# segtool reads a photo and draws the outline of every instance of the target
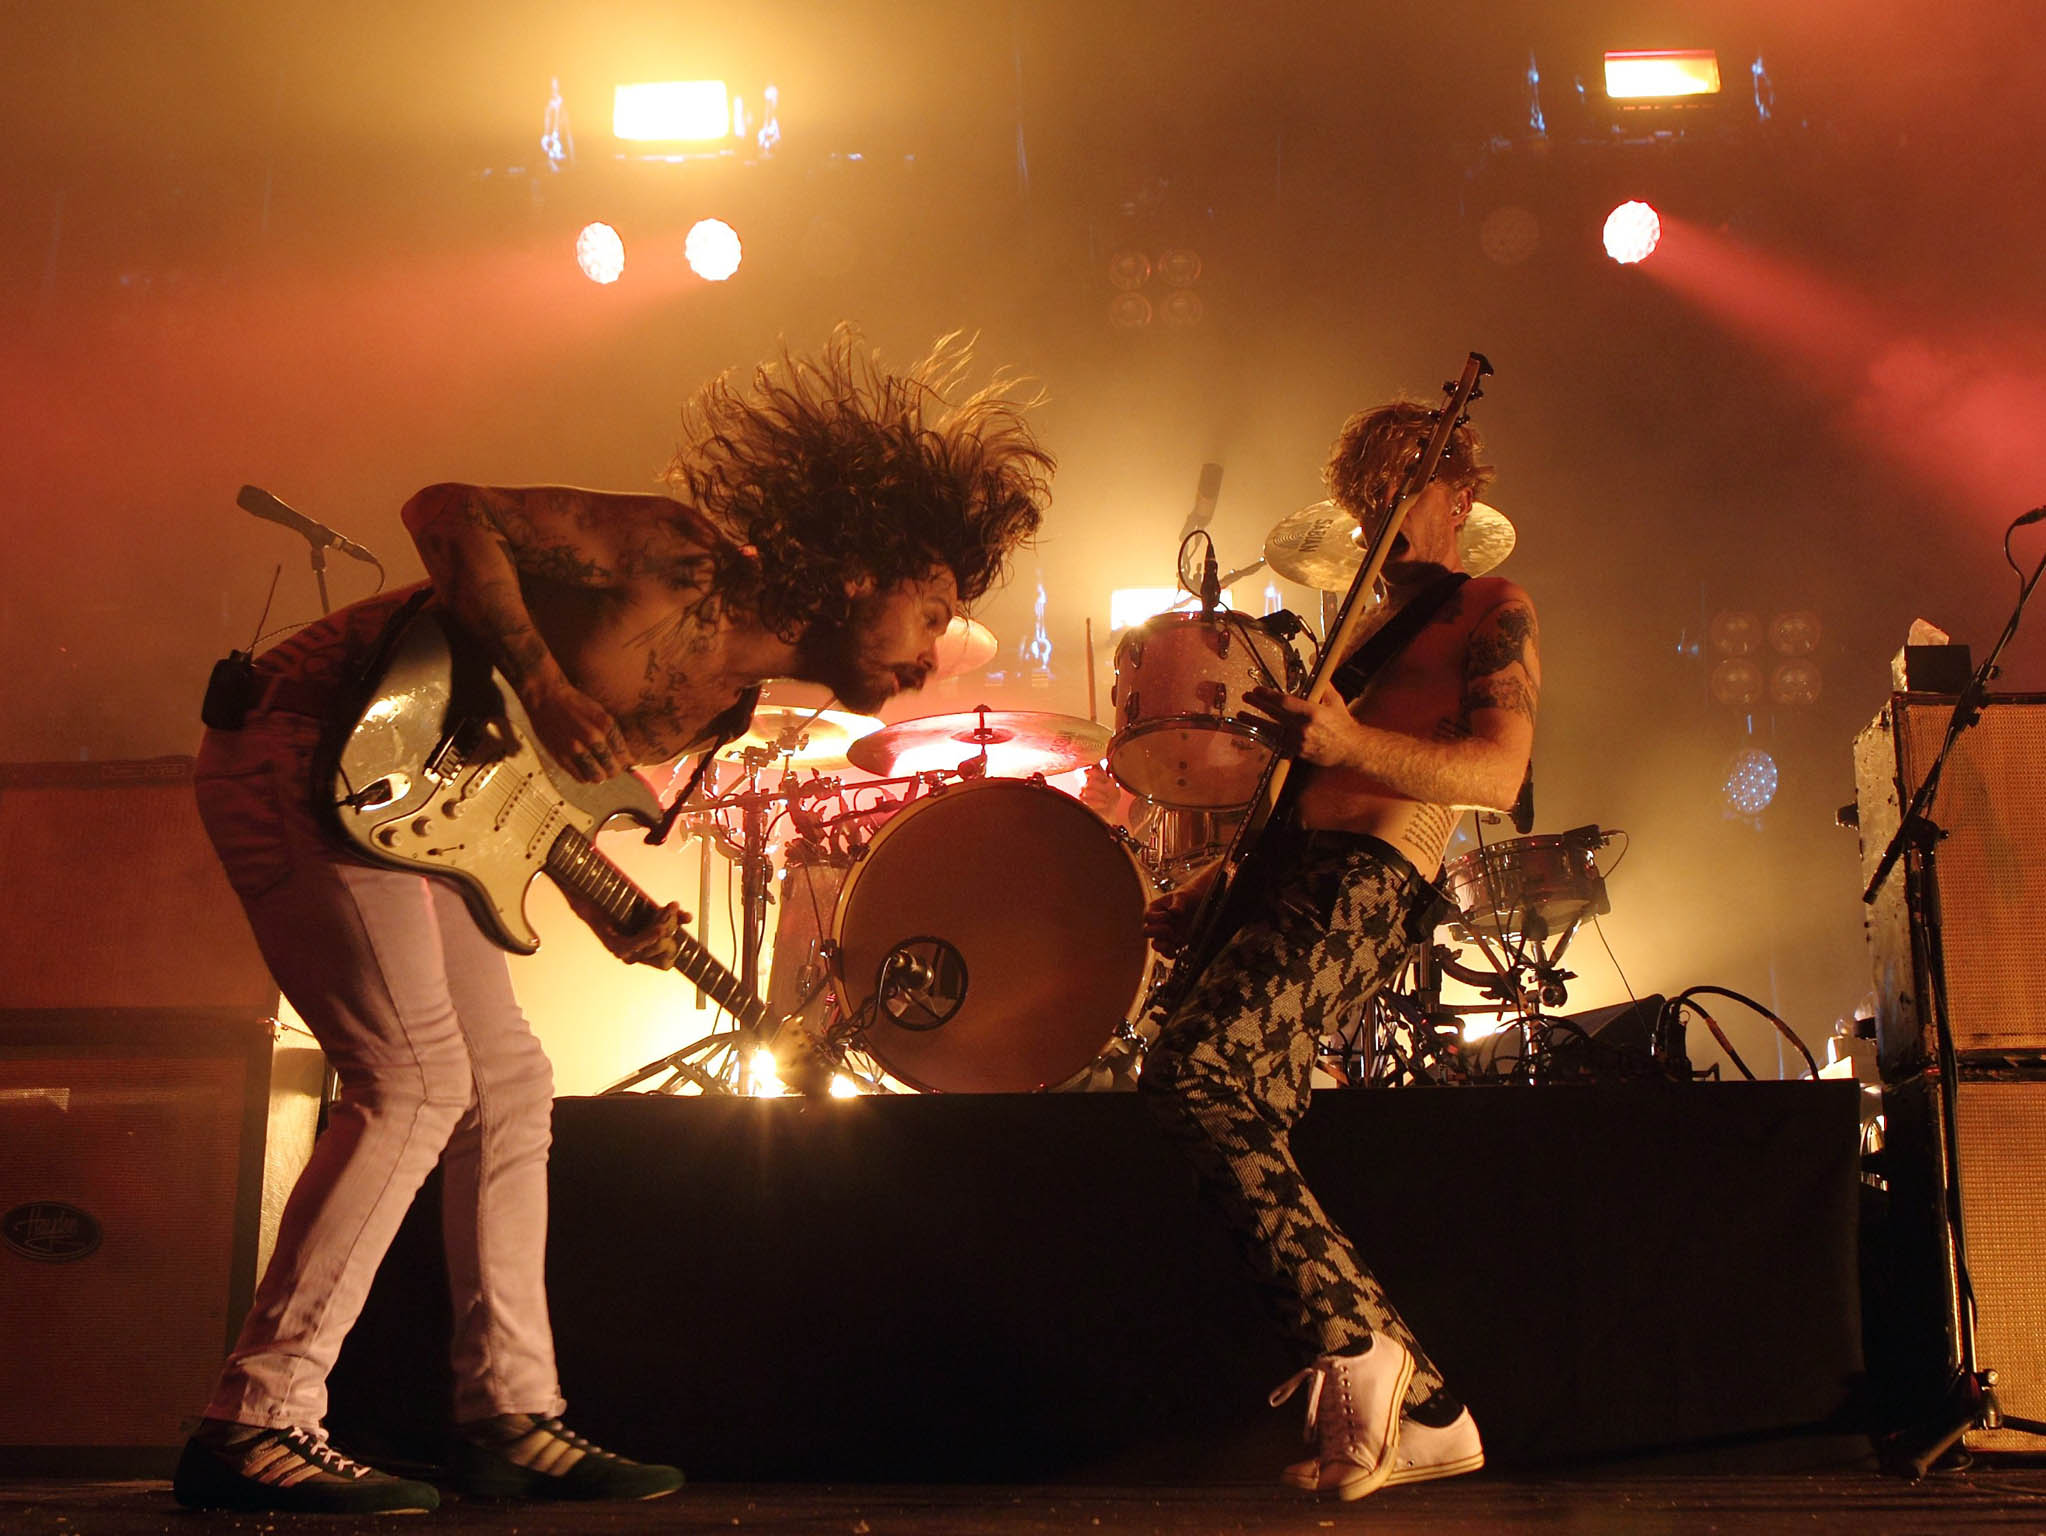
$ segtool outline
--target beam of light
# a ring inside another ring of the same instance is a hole
[[[1657,101],[1716,94],[1722,89],[1718,61],[1714,50],[1647,50],[1604,53],[1604,71],[1607,96],[1615,100]]]
[[[1972,330],[1945,324],[1936,340],[1898,308],[1882,305],[1832,279],[1675,216],[1664,220],[1661,248],[1641,270],[1757,347],[1821,398],[1838,399],[1840,428],[1947,502],[1984,508],[2000,526],[2016,508],[2035,503],[2046,478],[2046,334],[2015,329],[2001,318]]]
[[[625,252],[621,237],[612,226],[601,222],[594,222],[583,227],[576,240],[575,251],[577,263],[583,274],[593,282],[602,285],[614,284],[622,274],[625,263]]]
[[[1656,210],[1645,202],[1636,200],[1622,203],[1613,209],[1605,221],[1602,234],[1604,247],[1609,257],[1619,264],[1631,265],[1640,263],[1656,250],[1661,238],[1662,226]]]
[[[1154,617],[1178,609],[1185,609],[1198,604],[1199,596],[1177,587],[1138,587],[1113,589],[1110,595],[1110,629],[1119,631],[1141,624]],[[1226,609],[1233,607],[1233,588],[1220,592],[1220,605]]]
[[[639,142],[707,142],[725,139],[731,132],[730,98],[723,80],[632,83],[615,86],[612,130],[618,139]]]
[[[771,1050],[763,1045],[755,1051],[749,1062],[749,1092],[754,1097],[779,1097],[785,1095],[786,1089],[778,1074],[777,1063]]]
[[[854,1080],[842,1072],[833,1075],[830,1081],[828,1091],[830,1097],[843,1099],[861,1096],[862,1090]]]
[[[719,219],[703,219],[693,225],[685,238],[684,247],[685,258],[690,269],[707,281],[720,282],[730,278],[740,267],[742,256],[741,240],[733,227]]]

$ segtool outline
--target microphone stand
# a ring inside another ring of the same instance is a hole
[[[2007,1426],[2034,1434],[2046,1434],[2046,1423],[2002,1414],[1994,1391],[1996,1372],[1982,1367],[1977,1354],[1974,1295],[1967,1262],[1958,1129],[1959,1058],[1952,1031],[1944,963],[1936,849],[1949,834],[1929,814],[1947,762],[1959,738],[1981,719],[2002,653],[2017,631],[2024,609],[2046,569],[2046,557],[2028,579],[2021,574],[2018,602],[1995,645],[1957,698],[1940,748],[1910,801],[1861,898],[1871,906],[1899,861],[1906,858],[1907,909],[1920,915],[1912,930],[1922,975],[1927,979],[1937,1060],[1945,1186],[1943,1216],[1953,1256],[1958,1360],[1944,1400],[1923,1422],[1890,1435],[1881,1448],[1883,1470],[1917,1481],[1969,1431]],[[2035,516],[2027,514],[2012,524],[2010,532]]]

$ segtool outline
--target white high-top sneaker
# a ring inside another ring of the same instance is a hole
[[[1317,1459],[1287,1468],[1281,1479],[1293,1486],[1337,1491],[1344,1501],[1360,1498],[1383,1485],[1392,1473],[1401,1429],[1401,1404],[1415,1365],[1411,1353],[1395,1339],[1374,1332],[1371,1347],[1360,1356],[1325,1355],[1281,1385],[1269,1398],[1274,1407],[1284,1404],[1303,1383],[1308,1386],[1306,1427],[1308,1438],[1317,1441]]]

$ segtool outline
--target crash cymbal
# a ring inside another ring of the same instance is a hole
[[[1058,774],[1099,760],[1109,744],[1109,728],[1082,718],[1041,712],[976,710],[896,722],[853,742],[847,755],[852,765],[880,775],[953,767],[986,751],[991,775],[1018,778],[1033,773]]]
[[[882,722],[874,717],[830,709],[819,709],[777,704],[764,704],[756,708],[748,731],[728,744],[719,755],[729,758],[739,757],[749,748],[766,749],[780,762],[802,767],[844,766],[849,750],[857,741],[882,728]]]
[[[937,664],[931,676],[932,681],[961,676],[980,669],[994,658],[1000,646],[989,627],[963,615],[955,615],[936,643]]]
[[[1265,560],[1278,575],[1324,591],[1347,591],[1363,561],[1364,545],[1359,541],[1360,525],[1356,518],[1332,502],[1323,500],[1289,516],[1269,530],[1264,545]],[[1459,533],[1462,569],[1474,576],[1487,573],[1503,562],[1514,549],[1516,535],[1512,523],[1492,506],[1476,502]]]

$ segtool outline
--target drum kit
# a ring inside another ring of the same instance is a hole
[[[1055,713],[978,708],[886,724],[771,691],[676,824],[706,844],[701,911],[708,903],[712,847],[739,869],[738,973],[747,990],[761,992],[760,955],[775,910],[764,1039],[727,1029],[641,1068],[612,1089],[760,1091],[770,1051],[773,1077],[790,1092],[1010,1091],[1134,1085],[1155,964],[1141,929],[1147,904],[1221,855],[1276,750],[1275,728],[1245,702],[1252,688],[1299,690],[1310,667],[1296,648],[1307,627],[1289,612],[1255,617],[1208,602],[1131,627],[1114,648],[1113,726]],[[1562,950],[1579,921],[1606,906],[1596,866],[1578,834],[1498,843],[1445,869],[1459,928],[1494,964],[1491,979],[1443,952],[1438,969],[1480,981],[1522,1014],[1560,987]],[[1322,503],[1274,527],[1259,565],[1322,590],[1346,588],[1361,559],[1354,520]],[[940,679],[983,667],[999,650],[985,626],[959,618],[939,645]],[[1390,1024],[1425,1042],[1440,1039],[1443,1007],[1424,990],[1391,998]],[[1512,526],[1493,512],[1479,530],[1492,564],[1512,545]]]

